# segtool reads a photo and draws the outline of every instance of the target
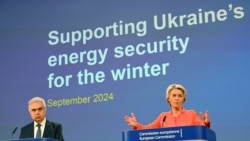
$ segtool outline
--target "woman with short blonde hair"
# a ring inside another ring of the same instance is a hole
[[[134,113],[131,113],[131,116],[125,116],[124,119],[133,129],[140,129],[159,128],[166,127],[185,126],[198,125],[210,127],[210,121],[208,112],[202,113],[201,112],[199,117],[199,114],[198,116],[195,110],[188,110],[183,107],[183,103],[186,101],[187,93],[185,87],[180,84],[172,84],[167,87],[166,92],[166,100],[170,106],[171,110],[167,112],[162,112],[153,122],[146,125],[144,125],[138,122],[137,121]]]

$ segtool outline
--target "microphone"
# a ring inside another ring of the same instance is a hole
[[[12,132],[11,136],[11,140],[13,140],[13,136],[15,133],[18,127],[16,127]]]
[[[163,128],[165,120],[166,120],[166,115],[165,115],[162,121],[162,128]]]

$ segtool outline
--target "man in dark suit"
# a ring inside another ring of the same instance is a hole
[[[64,138],[62,132],[62,125],[58,123],[50,121],[46,119],[46,104],[44,99],[39,97],[33,97],[29,102],[29,111],[30,115],[33,120],[34,121],[21,128],[20,137],[19,136],[20,139],[29,138],[50,138],[55,139],[59,141],[64,141]]]

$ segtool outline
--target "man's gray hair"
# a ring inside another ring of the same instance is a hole
[[[35,102],[41,102],[46,110],[46,104],[44,99],[40,97],[35,97],[31,99],[30,99],[28,103],[29,105]]]

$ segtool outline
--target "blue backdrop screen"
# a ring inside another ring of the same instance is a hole
[[[185,1],[119,1],[112,0],[108,1],[25,1],[0,1],[0,43],[1,47],[0,58],[1,114],[0,127],[0,140],[9,139],[14,128],[19,127],[13,138],[19,138],[20,128],[31,121],[28,111],[28,100],[36,96],[45,98],[47,106],[47,119],[62,123],[65,140],[78,141],[86,140],[91,141],[115,141],[122,140],[121,131],[132,129],[124,122],[124,116],[134,112],[139,122],[146,124],[154,120],[160,112],[171,110],[165,99],[165,91],[168,84],[179,83],[185,86],[187,90],[187,100],[184,104],[185,109],[193,109],[199,112],[209,111],[212,124],[210,128],[216,132],[217,140],[233,141],[238,140],[248,140],[250,128],[250,112],[246,109],[249,107],[250,91],[249,87],[250,57],[249,39],[250,35],[250,3],[246,0],[239,1],[235,0],[229,1],[224,0],[207,2],[195,0]]]

